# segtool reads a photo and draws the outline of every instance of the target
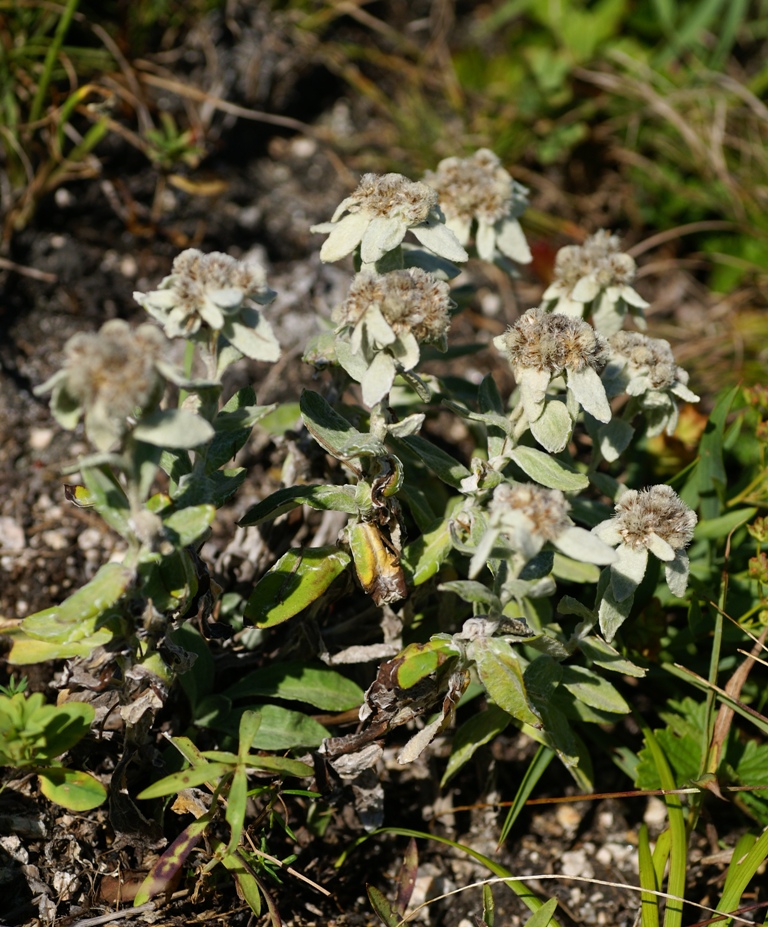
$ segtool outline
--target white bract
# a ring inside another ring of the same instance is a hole
[[[435,254],[453,262],[465,262],[469,257],[452,232],[447,228],[437,202],[437,193],[425,184],[411,181],[396,172],[380,175],[369,173],[363,176],[356,190],[337,207],[331,221],[313,226],[310,231],[329,234],[320,251],[320,259],[325,262],[337,261],[350,254],[360,245],[360,257],[363,265],[373,265],[388,253],[400,246],[407,232],[411,231],[420,243]]]
[[[435,171],[427,171],[423,180],[437,191],[440,204],[446,218],[446,224],[455,234],[460,243],[465,246],[470,242],[474,224],[477,253],[483,260],[492,261],[500,254],[519,263],[529,263],[533,258],[518,219],[527,206],[527,189],[514,181],[493,152],[487,149],[480,149],[468,158],[451,157],[440,161]]]
[[[616,548],[617,558],[610,568],[610,585],[601,603],[599,612],[602,631],[610,641],[618,627],[629,614],[636,589],[644,578],[650,552],[664,564],[666,584],[674,596],[682,598],[687,587],[689,571],[689,560],[686,550],[692,539],[698,517],[669,486],[661,484],[641,491],[627,490],[616,503],[614,515],[593,528],[593,533],[604,542]]]
[[[596,329],[607,336],[620,330],[627,312],[635,316],[638,326],[645,327],[641,311],[649,305],[632,287],[636,272],[635,261],[631,256],[619,251],[619,238],[602,229],[586,239],[583,245],[562,247],[557,253],[553,282],[543,294],[543,304],[547,310],[581,318],[589,314]]]
[[[265,305],[276,295],[267,285],[264,269],[254,260],[239,261],[228,255],[217,252],[205,254],[195,249],[187,249],[174,260],[171,274],[162,280],[158,289],[147,293],[135,292],[134,297],[145,310],[162,325],[167,336],[190,338],[200,333],[207,338],[211,332],[221,336],[243,355],[257,360],[272,361],[279,359],[280,350],[271,327],[253,303]]]
[[[128,417],[156,407],[162,395],[168,370],[163,360],[168,344],[160,331],[150,324],[143,324],[134,330],[125,321],[117,319],[106,322],[98,333],[77,333],[69,339],[64,348],[65,361],[62,369],[35,390],[37,395],[52,391],[51,409],[58,422],[65,428],[72,430],[84,415],[86,434],[95,447],[102,452],[108,450],[121,440],[129,428]]]
[[[346,300],[334,311],[333,318],[340,326],[340,333],[347,332],[349,336],[348,349],[353,357],[347,359],[344,342],[337,342],[336,351],[338,358],[348,372],[362,383],[364,401],[371,407],[390,392],[397,370],[411,371],[420,358],[420,343],[435,343],[444,351],[451,309],[454,305],[450,298],[448,285],[418,267],[381,274],[362,272],[355,277]]]
[[[580,406],[600,422],[608,422],[612,416],[604,386],[598,373],[607,359],[607,343],[589,324],[580,319],[564,315],[550,314],[537,307],[526,312],[502,335],[493,339],[496,348],[507,356],[517,382],[525,415],[536,440],[549,451],[556,453],[563,449],[569,439],[573,422]],[[565,376],[568,404],[546,397],[552,381]]]
[[[679,402],[698,402],[700,398],[687,387],[689,376],[685,370],[676,364],[670,345],[666,340],[651,338],[640,333],[621,331],[609,338],[610,358],[602,376],[608,395],[613,396],[625,392],[636,400],[629,411],[643,411],[647,420],[647,434],[652,437],[665,431],[670,435],[675,431],[679,415]]]
[[[469,575],[474,575],[482,568],[500,537],[527,562],[538,554],[546,543],[550,543],[565,555],[586,563],[609,564],[615,559],[615,553],[609,546],[590,532],[573,524],[569,516],[570,505],[562,491],[547,488],[531,483],[512,483],[504,482],[495,487],[489,507],[488,527],[472,559]]]

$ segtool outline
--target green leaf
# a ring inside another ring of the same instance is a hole
[[[299,402],[290,402],[288,403],[281,403],[259,420],[259,430],[274,436],[282,436],[287,431],[296,427],[301,415]]]
[[[587,476],[577,471],[573,466],[535,448],[522,446],[517,446],[510,454],[511,458],[523,471],[529,477],[547,488],[558,489],[564,492],[577,492],[585,489],[590,484]]]
[[[305,504],[315,509],[340,511],[350,514],[359,514],[359,507],[355,498],[355,486],[317,485],[299,485],[278,490],[263,500],[248,509],[238,523],[242,526],[254,526],[273,519],[301,505]]]
[[[450,757],[440,784],[442,789],[450,780],[471,758],[478,749],[506,729],[510,723],[510,717],[508,713],[496,705],[489,705],[486,709],[471,717],[458,728],[454,736]]]
[[[253,711],[246,710],[241,716],[240,720],[239,731],[238,759],[242,762],[242,758],[248,755],[261,723],[261,718]]]
[[[514,718],[535,728],[541,728],[541,720],[538,714],[533,708],[528,697],[520,663],[509,643],[501,639],[482,638],[472,642],[467,650],[476,663],[478,677],[491,698],[501,708]]]
[[[384,455],[387,451],[381,443],[357,430],[318,393],[304,389],[300,401],[300,407],[303,420],[308,430],[319,444],[335,457],[344,460],[363,455],[363,451],[355,452],[349,449],[356,443],[365,448],[365,455],[378,454]]]
[[[64,807],[74,811],[88,811],[100,805],[105,801],[107,794],[103,785],[91,775],[85,772],[59,767],[50,767],[37,770],[41,792],[50,800]]]
[[[134,580],[134,571],[118,563],[107,563],[102,566],[91,580],[61,604],[34,614],[23,620],[21,626],[26,635],[48,642],[74,643],[93,633],[97,620],[118,602]]]
[[[60,705],[46,705],[32,716],[30,722],[36,726],[40,724],[45,740],[45,748],[38,753],[40,760],[51,760],[69,750],[87,734],[95,716],[95,709],[89,704],[71,701]]]
[[[379,889],[372,885],[366,885],[367,894],[372,908],[385,927],[399,927],[403,921],[402,917]]]
[[[96,467],[92,468],[84,467],[81,472],[89,497],[88,502],[93,505],[108,525],[124,538],[128,538],[132,533],[129,526],[130,512],[130,506],[124,491],[117,481],[113,473],[107,468]]]
[[[448,519],[438,521],[437,527],[423,534],[404,548],[400,561],[410,585],[416,586],[425,582],[437,573],[452,550],[452,544]]]
[[[247,804],[248,783],[246,769],[239,765],[235,771],[226,794],[227,803],[225,818],[231,829],[231,834],[227,852],[233,853],[240,841],[244,827]],[[251,712],[245,712],[243,717],[254,714]]]
[[[318,747],[326,737],[331,736],[326,728],[311,718],[301,713],[273,705],[264,705],[252,709],[261,717],[261,723],[253,745],[254,749],[276,752],[298,748]],[[236,733],[238,712],[233,711],[225,726],[221,724],[221,729]]]
[[[187,788],[195,787],[207,782],[215,783],[224,776],[232,772],[232,764],[224,763],[203,763],[192,767],[173,773],[154,783],[140,792],[137,797],[142,800],[151,799],[173,794]]]
[[[603,711],[619,714],[628,714],[631,710],[629,705],[612,684],[598,675],[595,671],[584,667],[573,665],[565,665],[562,669],[561,685],[569,691],[578,699],[588,705]]]
[[[543,412],[538,419],[530,424],[530,430],[537,442],[543,446],[546,450],[554,454],[561,452],[567,445],[571,435],[573,423],[565,403],[554,399],[546,401]]]
[[[261,893],[258,881],[247,866],[240,852],[230,853],[225,851],[221,857],[221,861],[227,870],[231,872],[244,899],[256,916],[261,914]],[[212,850],[220,852],[224,849],[224,844],[219,841],[212,841]]]
[[[477,581],[469,580],[456,580],[440,584],[438,588],[442,591],[451,592],[457,595],[468,603],[484,605],[490,610],[501,612],[501,602],[498,596],[486,585]]]
[[[289,550],[262,578],[253,590],[246,605],[244,615],[260,627],[273,627],[293,617],[318,599],[347,567],[351,561],[350,555],[333,545],[317,548],[298,548]]]
[[[552,923],[554,914],[558,904],[558,898],[551,898],[543,904],[541,908],[526,921],[525,927],[547,927]]]
[[[414,435],[399,439],[392,439],[391,442],[395,450],[404,445],[411,454],[421,461],[445,483],[455,488],[459,488],[461,481],[471,475],[467,467],[420,435]]]
[[[169,532],[172,543],[177,547],[186,547],[195,543],[206,531],[215,519],[216,509],[214,505],[202,504],[204,505],[191,506],[175,511],[163,519],[164,528]]]
[[[644,677],[648,671],[623,658],[609,643],[594,635],[579,640],[578,647],[589,660],[604,669],[624,675],[640,678]]]
[[[598,581],[600,573],[599,565],[592,563],[585,563],[566,556],[555,550],[553,560],[552,573],[558,578],[572,583],[593,584]]]
[[[759,510],[755,507],[752,507],[729,512],[721,516],[699,521],[694,530],[694,539],[724,539],[737,527],[751,520]]]
[[[276,409],[276,404],[268,406],[256,406],[256,393],[249,385],[235,393],[214,418],[213,424],[215,435],[206,451],[205,464],[207,472],[218,469],[234,457],[249,439],[253,425],[265,416]]]
[[[133,430],[132,437],[136,440],[163,448],[178,449],[190,449],[205,444],[214,437],[214,427],[202,417],[185,409],[169,409],[159,410],[141,419]]]
[[[299,662],[268,665],[247,675],[223,693],[233,700],[258,696],[302,702],[325,711],[340,712],[359,706],[362,702],[364,693],[359,686],[329,667],[309,665]]]

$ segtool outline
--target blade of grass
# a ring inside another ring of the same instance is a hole
[[[638,857],[639,875],[641,887],[653,892],[658,891],[658,884],[651,851],[647,825],[643,824],[639,830],[638,841]],[[654,894],[642,893],[641,898],[641,927],[659,927],[659,897]]]
[[[79,0],[68,0],[59,20],[52,40],[49,46],[44,63],[43,69],[29,113],[29,122],[34,123],[39,119],[46,93],[51,80],[56,60],[72,20],[79,4]]]
[[[738,908],[741,897],[756,872],[768,856],[768,828],[766,828],[743,859],[738,861],[735,853],[729,869],[724,890],[717,908],[718,913],[733,913]],[[729,918],[723,922],[726,927],[732,923],[733,919]]]
[[[665,912],[664,927],[681,927],[685,886],[687,850],[687,834],[682,805],[679,797],[673,793],[664,796],[668,811],[670,824],[669,828],[671,841],[669,856],[669,874],[667,888],[670,898]],[[676,786],[668,761],[653,732],[640,717],[636,716],[646,742],[650,750],[660,778],[662,788],[674,790]]]
[[[544,745],[540,745],[532,761],[529,765],[508,812],[498,840],[499,845],[504,843],[511,829],[530,796],[533,790],[555,755],[552,749]]]

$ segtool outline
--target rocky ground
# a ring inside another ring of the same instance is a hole
[[[0,629],[60,601],[90,577],[121,543],[95,514],[66,502],[61,470],[87,448],[81,432],[63,433],[34,389],[57,369],[65,341],[77,331],[93,331],[110,318],[142,319],[132,291],[152,289],[168,271],[173,257],[186,246],[260,256],[278,298],[267,311],[285,352],[274,367],[244,364],[234,373],[230,388],[254,382],[261,403],[295,399],[314,373],[299,362],[304,340],[345,293],[348,270],[320,264],[309,225],[326,219],[356,182],[334,148],[314,135],[232,120],[218,126],[219,142],[185,185],[152,167],[117,142],[106,150],[100,177],[63,186],[42,201],[33,220],[6,246],[0,270]],[[573,878],[530,882],[535,892],[562,899],[562,924],[630,926],[638,912],[636,848],[638,826],[644,819],[656,834],[665,821],[658,799],[605,799],[538,806],[523,814],[503,848],[495,847],[504,812],[492,803],[511,799],[532,755],[530,744],[517,734],[498,738],[445,794],[436,787],[448,743],[438,743],[431,756],[403,770],[394,760],[396,744],[388,744],[384,763],[387,826],[416,828],[472,846],[521,876],[559,875]],[[67,812],[43,800],[30,778],[10,782],[0,799],[0,924],[93,925],[119,922],[164,925],[223,922],[232,927],[257,922],[226,881],[200,877],[202,853],[169,900],[138,911],[124,906],[164,837],[146,822],[117,828],[110,806],[86,815]],[[298,854],[292,868],[330,893],[329,897],[288,872],[274,888],[274,898],[286,925],[352,927],[376,922],[363,892],[370,882],[390,895],[407,840],[399,835],[369,838],[336,869],[335,860],[362,834],[348,815],[337,813],[321,841],[303,825],[305,806],[298,797],[287,809],[296,835],[269,848],[276,855]],[[675,342],[681,363],[694,362],[710,338],[709,363],[730,364],[725,302],[708,299],[692,272],[641,259],[640,290],[654,301],[651,326]],[[447,927],[472,927],[482,908],[480,888],[470,886],[489,873],[458,850],[422,840],[413,905],[447,894],[421,911],[416,922]],[[224,511],[204,555],[218,580],[248,581],[248,540],[234,523],[274,476],[275,445],[257,434],[250,448],[250,477],[232,510]],[[513,285],[470,268],[479,296],[456,324],[462,339],[487,341],[523,308],[537,304],[544,281],[530,272]],[[578,217],[590,232],[613,219],[608,197],[556,200],[550,180],[533,189],[533,206]],[[694,896],[703,902],[716,890],[724,865],[704,838],[695,838],[691,856]],[[319,113],[303,112],[302,118],[349,132],[371,132],[348,102],[340,99]],[[524,924],[524,907],[506,888],[496,886],[497,924]],[[29,670],[31,688],[55,696],[61,666],[42,665]],[[562,796],[575,792],[567,775],[553,764],[536,795]],[[90,745],[89,767],[107,779],[114,771],[114,751]],[[597,780],[607,788],[626,786],[608,765]],[[292,91],[277,73],[271,101]],[[165,723],[172,723],[173,699]]]

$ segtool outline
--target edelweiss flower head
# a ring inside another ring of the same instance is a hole
[[[502,483],[495,488],[490,505],[490,527],[495,533],[504,535],[513,549],[521,552],[528,561],[538,553],[548,541],[566,555],[584,562],[603,564],[611,562],[614,558],[614,553],[610,548],[585,529],[575,526],[569,517],[570,505],[561,491],[547,488],[531,483]]]
[[[452,304],[448,285],[418,267],[381,274],[362,271],[353,280],[347,299],[334,311],[333,318],[342,328],[352,328],[348,347],[337,339],[336,355],[347,371],[362,384],[364,401],[370,406],[380,401],[390,390],[398,369],[411,370],[420,359],[419,343],[434,342],[444,348]],[[353,358],[347,358],[346,352],[351,352]]]
[[[441,207],[446,217],[446,224],[455,234],[461,244],[466,245],[470,238],[473,222],[477,222],[476,245],[479,256],[484,260],[492,261],[498,252],[520,263],[530,263],[532,256],[518,220],[527,205],[527,189],[514,181],[502,166],[498,157],[489,149],[480,149],[468,158],[451,157],[440,161],[435,172],[427,171],[424,180],[437,191]]]
[[[182,337],[210,341],[211,333],[222,338],[244,356],[261,361],[276,361],[280,355],[280,348],[270,325],[253,303],[268,304],[276,294],[268,288],[263,268],[254,260],[239,261],[226,254],[216,252],[205,254],[195,249],[187,249],[174,260],[171,274],[163,279],[158,289],[145,294],[136,291],[134,297],[150,315],[161,323],[168,337]]]
[[[330,222],[313,226],[311,231],[329,234],[320,251],[320,259],[325,262],[337,261],[354,251],[359,245],[362,265],[372,265],[401,244],[407,231],[411,231],[425,247],[450,261],[466,261],[468,256],[451,231],[446,227],[443,216],[437,204],[437,193],[425,184],[411,181],[397,173],[378,175],[368,172],[362,178],[356,190],[339,205]]]
[[[494,338],[494,345],[507,356],[518,384],[525,412],[529,422],[534,424],[544,413],[547,390],[552,379],[565,374],[568,392],[578,404],[601,422],[610,421],[611,413],[604,387],[597,372],[607,360],[607,341],[582,319],[564,315],[550,314],[537,307],[526,312],[502,335]]]
[[[636,399],[637,405],[645,414],[648,422],[647,435],[654,436],[665,430],[670,436],[676,428],[679,414],[679,401],[698,402],[700,398],[688,388],[688,373],[676,364],[670,345],[666,340],[649,338],[642,333],[620,331],[610,337],[609,342],[611,357],[603,373],[603,380],[608,394],[612,396],[625,392]]]
[[[65,357],[64,368],[35,390],[37,394],[52,391],[51,406],[54,415],[64,428],[73,429],[84,412],[86,433],[96,448],[102,451],[108,450],[123,437],[128,429],[127,417],[145,412],[158,404],[164,389],[164,379],[157,366],[163,366],[163,357],[167,350],[167,343],[160,331],[150,324],[144,324],[133,330],[124,320],[111,320],[104,324],[98,333],[79,333],[70,338],[64,349]]]
[[[627,311],[638,317],[638,325],[643,323],[641,312],[649,304],[632,288],[637,268],[632,257],[619,251],[619,238],[602,229],[591,236],[580,246],[567,246],[560,249],[556,258],[553,282],[542,295],[548,310],[573,316],[584,317],[588,311],[596,328],[608,336],[620,329]]]
[[[615,514],[592,529],[597,536],[610,545],[617,545],[617,559],[611,568],[611,590],[617,602],[622,602],[633,593],[644,577],[649,551],[664,563],[667,586],[675,596],[683,597],[687,585],[690,563],[685,549],[691,541],[698,517],[668,485],[657,485],[641,491],[627,490],[615,505]]]
[[[439,342],[444,340],[450,321],[450,311],[454,304],[450,298],[448,284],[419,268],[412,268],[381,274],[362,272],[353,280],[346,300],[333,314],[334,321],[343,325],[357,326],[371,308],[375,305],[395,335],[412,334],[418,342]]]

